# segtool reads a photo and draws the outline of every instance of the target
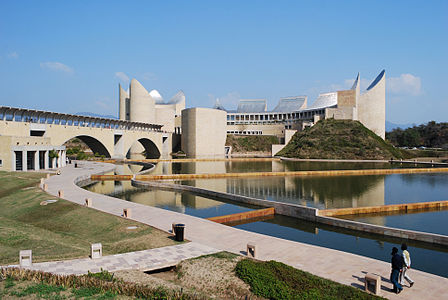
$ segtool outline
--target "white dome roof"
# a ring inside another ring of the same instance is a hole
[[[164,102],[163,98],[158,91],[154,89],[155,90],[151,90],[149,94],[150,94],[153,99],[154,99],[156,104],[160,104]]]

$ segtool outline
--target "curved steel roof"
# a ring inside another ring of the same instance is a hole
[[[271,111],[274,112],[288,112],[297,111],[305,108],[304,106],[306,103],[307,96],[296,96],[294,97],[286,97],[280,98],[278,105]]]
[[[241,99],[238,105],[237,112],[238,113],[256,113],[265,112],[266,110],[267,105],[266,103],[266,99]]]
[[[337,105],[337,92],[332,92],[330,93],[320,94],[313,104],[307,109],[316,109],[328,107],[332,106]]]

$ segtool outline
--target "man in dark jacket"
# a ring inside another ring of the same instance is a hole
[[[391,256],[392,254],[391,266],[392,264],[392,271],[390,279],[394,286],[393,292],[397,293],[397,294],[401,292],[403,288],[402,287],[400,283],[398,282],[399,276],[400,271],[403,265],[403,258],[398,253],[398,248],[394,247],[393,246]]]

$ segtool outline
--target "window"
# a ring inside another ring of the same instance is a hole
[[[0,159],[0,166],[2,166],[2,159]]]

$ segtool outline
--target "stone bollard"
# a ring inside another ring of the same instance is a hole
[[[101,258],[102,256],[102,244],[100,243],[94,243],[96,244],[91,244],[91,258],[94,259]]]
[[[90,198],[85,198],[85,206],[88,207],[92,207],[92,199]]]
[[[50,174],[48,172],[46,175],[46,179],[49,179],[50,178]]]
[[[42,190],[45,191],[47,191],[48,187],[48,186],[45,182],[42,186]]]
[[[172,234],[175,235],[175,225],[178,223],[172,223]]]
[[[40,181],[40,185],[43,185],[44,183],[44,178],[41,178]]]
[[[246,254],[247,256],[252,258],[256,258],[256,244],[250,243],[247,244],[247,249]]]
[[[373,293],[377,295],[379,295],[381,288],[381,276],[375,274],[369,273],[365,275],[365,291],[368,292]]]
[[[131,210],[130,208],[127,208],[123,209],[123,217],[128,218],[132,217],[131,216]]]
[[[19,253],[19,258],[20,266],[23,267],[30,267],[32,264],[32,250],[20,250]]]
[[[64,196],[64,191],[63,190],[59,190],[58,192],[58,196],[59,198],[63,198]]]

